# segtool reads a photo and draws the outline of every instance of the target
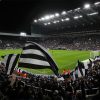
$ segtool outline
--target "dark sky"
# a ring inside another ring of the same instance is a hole
[[[97,1],[100,1],[98,0],[0,0],[0,32],[7,32],[14,33],[18,33],[22,31],[29,33],[31,32],[30,29],[31,31],[30,27],[32,22],[32,19],[38,18],[45,15],[46,14],[58,12],[60,12],[64,10],[69,10],[74,9],[78,7],[82,7],[84,4],[85,3],[93,3]]]

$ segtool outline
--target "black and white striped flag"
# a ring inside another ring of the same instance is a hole
[[[9,76],[10,73],[11,75],[17,63],[19,58],[19,54],[7,54],[9,55],[5,55],[3,61],[2,61],[4,64],[6,68],[6,71]]]
[[[57,76],[58,72],[58,68],[54,61],[51,57],[50,55],[45,48],[36,43],[32,42],[28,42],[23,49],[21,56],[20,54],[19,62],[18,66],[21,67],[31,68],[34,69],[41,69],[48,68],[52,70]]]

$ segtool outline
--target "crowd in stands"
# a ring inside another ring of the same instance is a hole
[[[65,80],[60,80],[58,81],[56,77],[52,76],[34,75],[31,74],[28,78],[24,78],[18,77],[14,74],[16,74],[16,70],[12,75],[8,75],[6,74],[6,70],[4,66],[5,65],[0,65],[0,100],[95,100],[96,97],[96,100],[100,100],[100,61],[95,61],[94,64],[94,66],[89,66],[87,73],[84,77],[78,78],[74,80],[73,79],[70,74],[67,78],[63,79]]]
[[[44,37],[38,38],[29,38],[23,39],[26,37],[19,38],[21,37],[9,37],[11,38],[6,37],[0,38],[0,49],[8,49],[12,48],[13,49],[22,48],[27,40],[30,41],[36,42],[40,44],[46,48],[51,49],[60,49],[75,50],[99,50],[100,48],[100,35],[90,35],[92,36],[88,36],[72,37],[65,37],[67,36],[63,37],[65,36],[61,37],[50,37],[42,38]]]

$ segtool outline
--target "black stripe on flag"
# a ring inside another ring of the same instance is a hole
[[[5,63],[6,71],[7,74],[12,74],[13,71],[17,63],[19,58],[19,54],[9,54],[5,56],[3,62]]]
[[[39,55],[33,54],[21,54],[20,58],[28,58],[37,59],[45,61],[47,61],[45,57]]]
[[[6,71],[8,71],[8,69],[10,62],[11,58],[13,55],[14,54],[10,54],[4,57],[6,57],[8,56],[6,63],[5,61],[6,65],[5,63],[6,67]]]
[[[50,68],[50,66],[46,66],[34,64],[24,63],[19,62],[21,63],[18,65],[19,67],[22,66],[25,68],[35,69],[39,69]],[[33,66],[34,66],[34,67],[33,68]]]
[[[17,54],[13,63],[12,66],[10,73],[11,74],[12,74],[15,67],[17,63],[19,58],[19,54]]]

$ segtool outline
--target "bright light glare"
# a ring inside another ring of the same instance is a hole
[[[88,16],[97,15],[98,13],[99,12],[95,12],[93,13],[87,14]]]
[[[40,19],[44,21],[46,19],[43,17]]]
[[[100,4],[100,2],[97,2],[93,4],[98,5]]]
[[[54,15],[50,15],[50,18],[54,18]]]
[[[64,11],[63,10],[62,15],[66,15],[66,11]]]
[[[90,9],[91,5],[90,7],[90,4],[85,4],[84,7],[84,9]]]
[[[58,17],[59,17],[59,13],[55,13],[55,16]]]
[[[48,15],[44,17],[45,20],[49,20],[50,18],[50,16]]]
[[[20,35],[21,36],[26,36],[26,33],[25,32],[21,32]]]
[[[78,19],[79,17],[78,16],[74,16],[74,19]]]
[[[79,18],[82,18],[84,16],[80,15]]]
[[[76,8],[75,11],[79,11],[80,9],[81,8]]]
[[[68,21],[71,19],[67,18],[64,20]]]
[[[35,23],[37,23],[37,20],[34,20]]]
[[[62,23],[64,20],[65,19],[61,19]]]

